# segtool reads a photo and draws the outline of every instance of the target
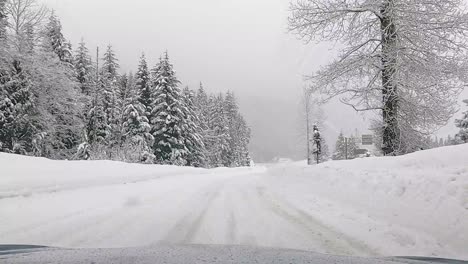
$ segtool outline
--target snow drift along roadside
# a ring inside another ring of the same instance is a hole
[[[308,166],[297,163],[293,166],[289,165],[281,165],[271,168],[270,186],[276,186],[275,191],[287,199],[291,204],[298,205],[300,209],[353,237],[358,238],[375,248],[383,254],[437,255],[468,258],[468,144],[422,151],[404,156],[367,158],[344,161],[331,161],[315,166]]]
[[[21,196],[28,196],[35,193],[52,192],[71,189],[77,189],[97,186],[144,181],[168,176],[188,174],[193,175],[204,174],[221,173],[229,168],[221,168],[210,170],[186,167],[134,164],[111,161],[59,161],[42,158],[30,157],[10,154],[0,153],[0,199]],[[245,167],[238,170],[245,170]]]

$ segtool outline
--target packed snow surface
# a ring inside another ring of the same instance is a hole
[[[468,259],[468,144],[424,151],[400,157],[366,158],[347,161],[332,161],[313,166],[293,162],[236,169],[223,168],[209,170],[168,166],[138,165],[104,161],[58,161],[5,154],[0,154],[0,244],[33,244],[66,247],[104,248],[149,246],[160,244],[233,244],[309,250],[317,252],[344,255],[375,256],[415,255]]]

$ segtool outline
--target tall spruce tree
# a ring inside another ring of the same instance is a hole
[[[183,98],[185,106],[183,109],[187,112],[184,113],[184,119],[185,127],[183,136],[185,140],[185,144],[187,151],[184,158],[186,161],[188,166],[201,167],[206,166],[205,150],[205,146],[203,142],[202,133],[202,129],[199,124],[200,124],[200,120],[197,114],[195,102],[195,94],[187,86],[183,91]]]
[[[213,136],[214,136],[212,145],[214,149],[210,150],[211,154],[211,162],[212,166],[217,167],[229,167],[231,163],[229,155],[230,151],[230,146],[229,144],[230,140],[229,129],[226,118],[224,102],[224,98],[222,94],[218,94],[217,96],[210,96],[210,109],[209,124],[210,128],[213,132]]]
[[[125,147],[129,147],[138,152],[138,162],[151,163],[154,161],[154,156],[152,153],[151,147],[154,142],[154,139],[150,132],[151,128],[149,121],[146,116],[146,109],[139,99],[140,99],[138,88],[136,86],[135,81],[136,81],[132,74],[130,74],[126,82],[127,87],[124,101],[123,116],[123,140],[125,143]],[[124,86],[124,83],[120,84]]]
[[[195,97],[194,99],[196,115],[198,119],[198,125],[200,128],[200,135],[201,135],[204,147],[204,151],[203,156],[205,160],[205,167],[214,167],[211,161],[212,154],[211,150],[214,148],[213,144],[215,144],[214,139],[215,138],[214,131],[210,127],[209,123],[210,113],[210,108],[211,104],[208,95],[205,90],[201,82]]]
[[[118,70],[120,67],[114,51],[111,45],[108,45],[107,49],[102,58],[103,64],[101,70],[101,84],[103,96],[102,97],[103,103],[103,107],[106,112],[106,123],[110,126],[112,131],[111,135],[112,137],[109,143],[111,147],[119,143],[118,135],[121,113],[119,107],[122,104],[119,102],[118,89],[118,83],[119,79]]]
[[[20,61],[14,60],[9,70],[4,69],[0,69],[0,151],[5,152],[21,154],[34,154],[36,138],[39,132],[37,127],[32,118],[35,110],[33,95],[31,91],[31,83],[24,71]]]
[[[348,156],[347,154],[348,159],[352,159],[356,158],[356,150],[358,149],[357,140],[355,136],[351,136],[353,137],[348,138],[347,142],[348,146],[347,145]]]
[[[346,148],[344,136],[342,131],[340,133],[335,144],[335,151],[333,154],[332,158],[335,160],[341,160],[345,159],[346,155]]]
[[[151,117],[152,133],[155,141],[153,146],[153,150],[156,157],[156,162],[163,164],[186,165],[184,158],[188,151],[187,147],[185,146],[184,129],[185,114],[187,110],[185,108],[181,91],[179,87],[180,82],[177,78],[172,65],[169,60],[167,51],[153,70],[152,83],[154,92],[152,96],[153,100],[151,107]]]
[[[138,100],[144,108],[144,113],[148,118],[151,112],[152,98],[153,93],[151,87],[150,80],[151,78],[150,73],[146,59],[144,54],[142,54],[138,67],[138,69],[135,77],[136,81],[136,87],[138,94]]]
[[[91,108],[87,114],[87,121],[86,128],[87,141],[91,146],[102,145],[108,145],[108,141],[111,135],[111,128],[107,121],[106,113],[101,100],[98,96],[93,99]]]
[[[238,114],[235,122],[237,130],[238,135],[236,136],[237,140],[235,146],[235,166],[250,166],[251,160],[249,151],[249,147],[251,132],[249,127],[248,127],[246,122],[242,115]]]
[[[90,95],[92,94],[92,89],[94,86],[93,80],[94,78],[94,72],[92,60],[87,47],[83,39],[82,38],[75,53],[74,60],[75,75],[77,79],[80,84],[80,87],[83,94]]]
[[[52,13],[49,19],[49,21],[46,27],[45,34],[45,45],[47,49],[55,53],[61,61],[67,63],[71,65],[73,61],[73,57],[72,53],[71,46],[66,40],[62,32],[62,26],[60,21],[58,17],[53,13]]]
[[[229,132],[229,147],[226,154],[227,155],[226,159],[230,161],[230,166],[233,167],[239,166],[240,162],[239,158],[235,154],[239,152],[240,142],[240,133],[239,128],[240,130],[238,119],[238,108],[236,100],[234,94],[230,91],[228,91],[225,98],[223,105],[224,105],[224,111],[226,122],[227,127]]]

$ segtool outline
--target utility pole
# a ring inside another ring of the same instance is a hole
[[[310,134],[310,92],[306,89],[308,88],[304,88],[305,103],[306,113],[306,126],[307,154],[307,163],[308,165],[312,165],[312,158],[310,148],[310,141],[311,143]]]

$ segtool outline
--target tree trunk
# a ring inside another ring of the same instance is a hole
[[[382,41],[382,84],[383,106],[383,121],[384,125],[383,130],[383,148],[384,155],[396,155],[398,151],[400,143],[400,136],[397,117],[398,111],[398,95],[396,79],[397,47],[397,36],[396,27],[393,20],[393,14],[392,10],[394,0],[386,0],[381,9],[381,19]]]

